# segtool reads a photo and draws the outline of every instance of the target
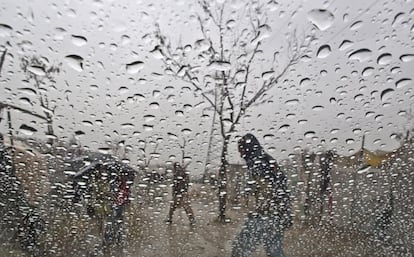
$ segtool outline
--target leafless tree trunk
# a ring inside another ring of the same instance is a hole
[[[266,93],[273,88],[300,59],[307,49],[314,37],[304,37],[302,41],[297,38],[294,31],[292,41],[288,43],[287,62],[283,65],[275,64],[274,59],[268,72],[270,76],[265,77],[260,73],[263,79],[258,82],[254,77],[256,71],[254,65],[259,62],[259,56],[262,52],[262,41],[266,38],[265,34],[270,30],[267,21],[266,6],[256,1],[249,2],[246,8],[250,15],[250,22],[245,24],[238,32],[226,26],[227,19],[225,18],[227,1],[221,4],[212,5],[209,1],[199,0],[201,14],[197,15],[201,33],[203,37],[195,43],[202,45],[200,52],[194,51],[199,56],[192,56],[184,51],[182,46],[173,47],[171,42],[157,23],[154,38],[156,45],[152,52],[157,53],[163,63],[165,70],[170,74],[192,86],[196,95],[205,99],[218,118],[222,143],[220,166],[218,173],[219,185],[219,219],[224,222],[227,198],[227,179],[226,174],[228,166],[227,155],[231,136],[240,120],[252,106],[262,104],[269,100]],[[245,17],[244,11],[239,17]],[[199,59],[208,60],[198,62]],[[212,32],[217,32],[213,37]],[[203,66],[207,69],[199,69]]]
[[[214,110],[212,120],[210,132],[208,144],[208,148],[207,150],[205,164],[203,176],[203,184],[207,179],[208,181],[208,175],[209,169],[208,171],[208,166],[210,163],[211,148],[212,146],[214,135],[216,119],[216,114],[217,114]],[[216,104],[216,101],[215,102]]]
[[[46,85],[53,87],[55,82],[54,75],[60,73],[60,65],[51,65],[44,61],[43,61],[42,57],[34,56],[23,56],[21,59],[21,66],[22,70],[26,73],[26,77],[33,80],[35,88],[38,90],[37,94],[39,103],[42,108],[44,113],[46,117],[47,131],[46,133],[48,146],[52,146],[54,144],[56,136],[55,137],[53,126],[53,119],[57,106],[56,104],[52,105],[49,98],[47,94],[40,92],[42,90],[47,92],[49,90],[43,86],[47,82],[51,85]],[[38,74],[30,70],[31,67],[34,67],[42,72],[43,74]]]

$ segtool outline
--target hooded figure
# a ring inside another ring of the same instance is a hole
[[[256,137],[251,134],[247,134],[238,141],[238,146],[241,157],[246,161],[248,172],[250,172],[254,180],[254,193],[256,200],[254,212],[250,214],[245,224],[233,244],[232,257],[240,257],[251,256],[255,249],[260,243],[264,244],[265,250],[268,256],[277,257],[283,256],[282,243],[284,230],[292,224],[290,198],[287,188],[287,179],[275,160],[264,151]]]

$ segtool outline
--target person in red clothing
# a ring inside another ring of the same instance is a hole
[[[108,220],[107,224],[105,228],[105,244],[108,245],[115,243],[119,246],[122,242],[123,230],[123,224],[125,208],[129,201],[130,187],[128,183],[127,176],[120,174],[112,183],[111,187],[113,192],[112,199],[112,212]]]

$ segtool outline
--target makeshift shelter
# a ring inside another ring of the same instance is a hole
[[[127,164],[121,161],[115,157],[107,154],[103,154],[94,152],[90,152],[80,157],[73,159],[67,161],[69,168],[67,172],[71,177],[74,183],[75,195],[75,201],[79,200],[85,193],[89,186],[89,184],[92,180],[92,176],[96,170],[97,165],[102,165],[108,174],[111,181],[116,181],[125,179],[130,186],[132,185],[136,174],[136,170],[131,167]]]

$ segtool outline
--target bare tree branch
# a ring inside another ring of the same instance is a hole
[[[0,59],[0,75],[1,73],[5,59],[7,53],[7,49],[5,49],[2,54],[1,58]]]
[[[4,108],[10,107],[9,108],[17,110],[22,112],[23,113],[28,114],[35,117],[39,118],[46,121],[47,119],[46,117],[31,111],[25,109],[14,105],[12,105],[5,103],[0,102],[0,110]]]

